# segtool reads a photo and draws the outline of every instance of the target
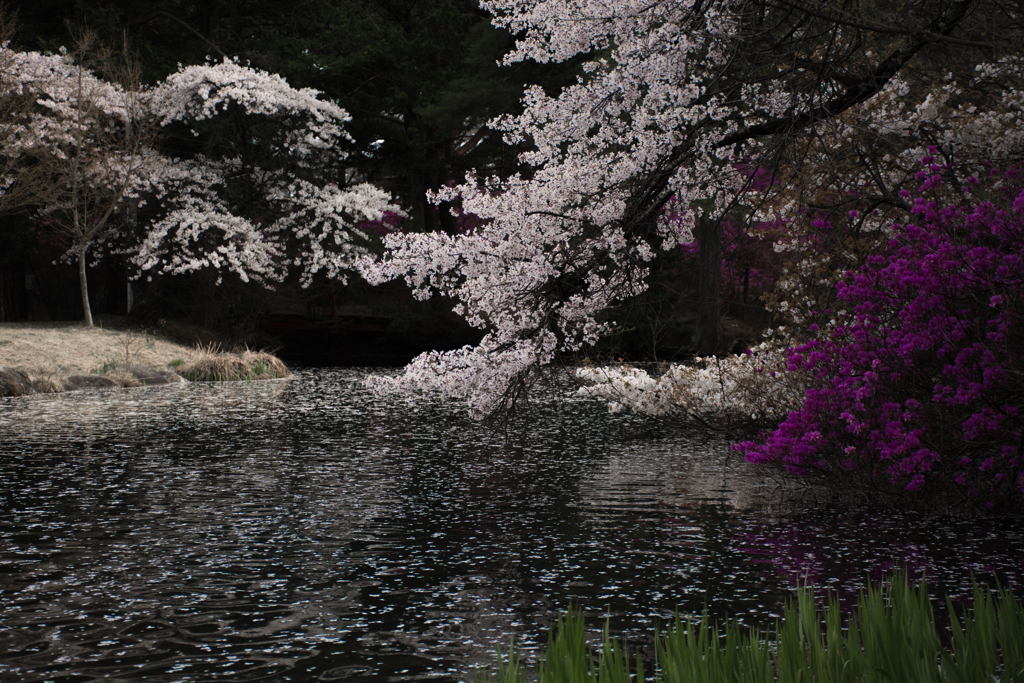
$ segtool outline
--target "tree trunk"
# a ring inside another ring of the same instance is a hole
[[[702,220],[698,222],[699,261],[697,314],[693,340],[697,353],[701,355],[710,355],[715,353],[721,348],[720,295],[721,249],[722,229],[721,221]]]
[[[84,316],[84,323],[86,327],[93,327],[93,322],[89,300],[86,272],[86,257],[87,245],[79,246],[77,255],[79,280]]]

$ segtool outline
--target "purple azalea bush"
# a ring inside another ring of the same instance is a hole
[[[744,304],[756,302],[773,289],[777,281],[782,258],[774,252],[771,245],[785,231],[786,225],[781,221],[769,222],[757,222],[749,226],[741,221],[732,221],[727,218],[722,221],[722,248],[720,278],[720,298],[723,303],[740,303]],[[684,257],[679,272],[697,273],[699,269],[700,239],[696,234],[692,240],[677,247]]]
[[[379,219],[371,220],[366,220],[356,224],[355,228],[369,235],[373,235],[382,238],[387,235],[400,230],[405,217],[404,213],[391,210],[386,210]]]
[[[815,379],[803,405],[761,441],[740,444],[750,462],[776,465],[796,474],[817,475],[846,492],[872,497],[902,496],[945,507],[1024,511],[1024,322],[1024,186],[1019,170],[995,171],[960,184],[942,177],[949,170],[926,157],[918,177],[923,182],[916,196],[903,192],[913,208],[911,221],[893,226],[889,247],[846,274],[837,286],[837,298],[844,311],[810,341],[789,350],[788,369],[809,371]]]

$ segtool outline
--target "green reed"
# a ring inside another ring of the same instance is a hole
[[[783,617],[766,631],[745,630],[733,621],[720,625],[704,616],[698,620],[676,618],[665,634],[655,634],[655,653],[650,679],[639,654],[631,658],[624,642],[610,636],[607,624],[599,648],[588,647],[582,611],[574,609],[559,617],[532,677],[528,677],[514,643],[506,662],[498,651],[497,675],[491,672],[477,678],[506,683],[535,680],[539,683],[717,683],[877,682],[882,683],[1024,683],[1024,610],[1011,591],[1001,588],[993,592],[975,585],[972,608],[958,611],[948,599],[949,628],[937,623],[925,583],[912,587],[904,574],[898,574],[884,584],[861,593],[853,615],[843,615],[836,597],[830,594],[823,609],[817,608],[813,589],[802,589],[784,610]]]

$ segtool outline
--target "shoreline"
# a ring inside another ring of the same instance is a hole
[[[265,379],[289,376],[290,370],[272,354],[250,351],[220,352],[213,343],[204,347],[191,346],[167,339],[158,332],[133,329],[117,325],[104,327],[102,323],[90,328],[77,321],[0,323],[0,397],[44,393],[57,393],[82,389],[149,386],[194,380],[205,381],[222,381],[236,379]]]

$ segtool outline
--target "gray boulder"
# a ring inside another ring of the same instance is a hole
[[[108,377],[101,375],[71,375],[63,380],[64,388],[69,391],[85,389],[97,389],[116,388],[121,386],[118,382]]]
[[[128,367],[130,371],[135,378],[144,385],[150,386],[161,385],[184,382],[184,379],[171,371],[164,370],[160,370],[147,366],[134,364]]]
[[[28,375],[22,371],[7,367],[0,366],[0,397],[11,396],[20,396],[34,393],[34,389],[31,381]]]

